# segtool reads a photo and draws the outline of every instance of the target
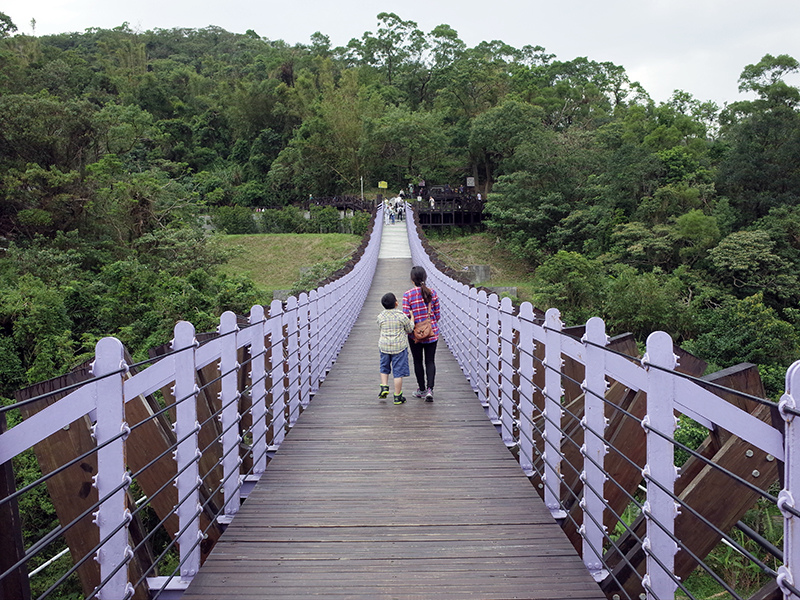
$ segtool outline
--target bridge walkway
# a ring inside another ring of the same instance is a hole
[[[377,271],[367,302],[331,373],[287,437],[268,468],[184,595],[184,600],[262,600],[278,598],[381,599],[603,599],[603,595],[487,418],[451,353],[442,342],[437,352],[437,380],[433,404],[411,397],[415,385],[413,376],[404,383],[409,402],[400,406],[378,399],[377,319],[382,294],[392,290],[399,298],[410,285],[408,276],[411,265],[404,224],[386,225]]]

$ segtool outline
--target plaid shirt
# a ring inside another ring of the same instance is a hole
[[[380,351],[387,354],[398,354],[408,347],[408,334],[414,330],[410,320],[404,313],[397,309],[391,310],[384,310],[378,315],[377,320],[380,330],[380,335],[378,345]]]
[[[427,343],[437,341],[439,336],[438,322],[440,319],[440,308],[438,296],[435,290],[431,290],[432,296],[430,306],[430,311],[424,301],[420,287],[414,287],[403,294],[402,303],[402,310],[407,315],[413,315],[414,322],[418,323],[424,320],[430,313],[433,335],[422,343]]]

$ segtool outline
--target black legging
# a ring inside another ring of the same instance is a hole
[[[438,341],[426,343],[418,343],[410,341],[409,346],[413,359],[415,376],[417,380],[419,390],[433,389],[435,381],[436,370],[435,363],[435,354]],[[427,375],[427,386],[426,383],[426,373]]]

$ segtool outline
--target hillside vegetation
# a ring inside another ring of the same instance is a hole
[[[274,232],[294,221],[289,205],[314,198],[346,194],[385,180],[393,191],[421,181],[460,186],[471,176],[486,199],[487,236],[512,264],[531,278],[530,296],[542,308],[557,306],[571,325],[596,314],[605,317],[611,333],[631,331],[641,338],[659,328],[718,368],[745,360],[760,364],[772,394],[781,392],[784,369],[800,355],[798,270],[800,260],[800,90],[785,83],[785,76],[798,70],[798,61],[787,55],[756,57],[744,67],[738,84],[749,98],[720,107],[678,90],[668,102],[656,104],[622,66],[581,57],[564,61],[534,43],[518,49],[496,40],[468,47],[446,23],[426,33],[394,13],[379,13],[376,29],[335,48],[323,32],[298,45],[218,28],[135,31],[128,26],[38,37],[16,34],[16,25],[0,12],[0,232],[4,248],[0,264],[0,395],[9,396],[16,387],[64,372],[87,354],[99,336],[117,334],[137,356],[168,339],[175,319],[188,319],[207,329],[223,309],[242,311],[263,298],[253,280],[221,267],[228,259],[200,228],[200,214],[228,222],[250,208],[270,208],[261,230]]]
[[[292,290],[310,269],[312,275],[318,275],[321,271],[311,269],[315,265],[320,265],[330,273],[340,267],[358,246],[361,241],[360,237],[348,234],[251,234],[223,236],[221,242],[223,247],[234,251],[232,257],[221,268],[221,272],[233,275],[244,275],[251,279],[260,290],[269,296],[275,290]]]

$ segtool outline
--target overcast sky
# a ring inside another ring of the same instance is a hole
[[[218,26],[232,32],[243,33],[250,28],[269,40],[281,39],[289,43],[307,43],[316,30],[330,37],[333,46],[343,45],[367,31],[376,31],[378,12],[393,12],[405,20],[415,21],[424,33],[443,23],[452,26],[469,47],[485,40],[499,39],[519,49],[526,44],[543,46],[561,61],[583,56],[598,62],[610,61],[625,68],[631,80],[640,82],[656,102],[666,101],[675,89],[685,90],[700,100],[714,100],[718,105],[744,98],[738,91],[738,79],[744,66],[757,62],[766,54],[789,54],[800,61],[800,0],[481,0],[385,0],[292,0],[252,2],[241,0],[142,0],[123,2],[116,0],[3,0],[0,10],[12,18],[21,33],[31,33],[31,19],[35,19],[36,35],[80,31],[91,27],[112,28],[127,22],[134,29]],[[793,76],[788,82],[800,86],[800,76]]]

